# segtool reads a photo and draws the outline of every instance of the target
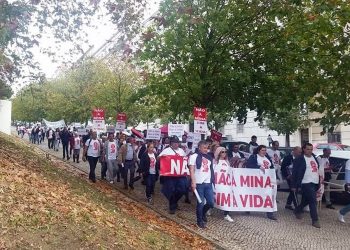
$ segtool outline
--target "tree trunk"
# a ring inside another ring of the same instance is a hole
[[[285,138],[286,139],[285,143],[286,147],[290,147],[290,133],[286,133]]]

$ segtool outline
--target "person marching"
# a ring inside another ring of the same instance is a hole
[[[79,158],[81,145],[81,141],[79,136],[77,132],[75,132],[74,135],[74,143],[73,158],[73,162],[75,162],[79,163]]]
[[[108,135],[108,139],[105,143],[104,145],[105,151],[105,158],[107,165],[107,170],[108,168],[107,175],[107,180],[112,184],[114,183],[118,167],[117,164],[117,157],[118,147],[117,143],[114,138],[114,133],[109,133]],[[120,182],[120,180],[118,177],[117,182]]]
[[[155,153],[155,147],[153,142],[149,142],[147,145],[147,150],[142,155],[140,161],[140,170],[144,177],[146,182],[146,196],[148,203],[153,204],[153,201],[152,196],[154,193],[154,187],[159,175],[159,170],[157,166],[157,159]]]
[[[214,166],[215,172],[218,173],[224,172],[226,173],[231,172],[233,166],[231,166],[228,160],[227,152],[225,148],[223,147],[218,147],[215,152],[214,157],[215,155]],[[233,220],[229,214],[229,211],[224,211],[224,220],[231,222],[233,222]]]
[[[101,155],[104,155],[100,153],[102,152],[103,154],[103,149],[101,145],[101,143],[99,139],[97,139],[97,132],[95,131],[91,133],[91,138],[87,140],[84,146],[83,156],[83,160],[84,162],[87,160],[89,164],[90,170],[89,175],[89,179],[94,183],[96,182],[96,178],[95,171],[97,163]]]
[[[214,193],[213,195],[214,176],[213,161],[212,157],[208,155],[208,142],[204,141],[200,141],[198,144],[198,152],[190,156],[189,162],[189,166],[191,178],[191,187],[194,193],[198,192],[200,203],[197,197],[196,213],[197,219],[197,226],[201,228],[205,228],[207,221],[207,214],[208,210],[214,207]],[[204,200],[206,201],[204,205]]]
[[[247,162],[246,167],[247,168],[259,169],[265,172],[265,169],[274,169],[274,166],[270,158],[267,153],[267,149],[265,145],[260,145],[256,148],[256,152],[250,156]],[[277,219],[273,212],[267,212],[267,218],[271,220],[277,220]]]
[[[123,169],[122,174],[124,181],[124,189],[128,189],[128,173],[130,170],[130,174],[129,187],[132,189],[134,189],[133,183],[137,158],[136,152],[135,152],[133,144],[134,144],[134,138],[130,137],[128,137],[126,141],[126,144],[124,144],[120,147],[118,155],[118,164],[122,166]]]
[[[312,219],[312,226],[319,228],[321,227],[318,219],[316,194],[319,187],[319,164],[314,154],[312,153],[313,149],[313,145],[307,142],[303,147],[303,154],[299,157],[295,159],[293,164],[292,181],[292,186],[291,190],[296,193],[296,189],[301,187],[302,197],[301,203],[299,205],[294,211],[295,215],[297,219],[302,219],[303,208],[307,205],[309,205],[310,211],[310,215]]]
[[[169,176],[162,176],[161,179],[162,188],[161,191],[166,198],[168,199],[169,203],[169,214],[175,214],[176,210],[178,207],[178,202],[181,198],[186,193],[187,185],[187,180],[186,176],[175,176],[177,177]],[[184,151],[179,146],[180,142],[177,136],[172,136],[170,139],[170,146],[165,148],[159,155],[158,157],[167,156],[176,156],[174,155],[185,157],[186,155]],[[162,165],[159,166],[162,168]]]
[[[294,210],[297,206],[296,194],[295,193],[291,191],[291,181],[292,177],[293,163],[295,159],[301,155],[302,151],[302,149],[298,146],[294,147],[292,153],[284,158],[282,162],[281,168],[282,176],[286,179],[289,189],[289,193],[285,207],[285,208],[290,210]],[[292,203],[293,202],[294,207],[293,209]]]

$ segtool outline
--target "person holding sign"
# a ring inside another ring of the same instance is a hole
[[[309,205],[310,211],[310,215],[312,219],[312,226],[317,228],[321,227],[318,219],[316,194],[318,189],[320,185],[319,170],[319,164],[314,154],[312,153],[313,149],[313,145],[307,142],[303,147],[303,154],[299,157],[295,159],[293,163],[292,182],[292,186],[291,190],[296,193],[296,189],[301,187],[302,197],[301,203],[299,205],[294,211],[295,215],[297,219],[302,219],[303,210],[305,206]]]
[[[170,147],[165,148],[159,155],[160,163],[160,167],[162,188],[162,192],[169,202],[169,214],[175,214],[175,212],[178,207],[178,202],[181,198],[186,192],[187,186],[187,180],[186,175],[184,169],[179,173],[171,173],[167,175],[163,174],[165,172],[164,169],[172,168],[173,164],[174,165],[178,166],[178,164],[174,164],[171,160],[171,158],[169,163],[168,160],[162,161],[162,157],[167,158],[164,156],[177,156],[182,158],[182,167],[187,168],[186,164],[183,161],[183,159],[186,155],[184,151],[179,146],[180,142],[177,136],[172,136],[170,139]]]
[[[147,145],[147,150],[142,155],[140,161],[140,170],[142,173],[146,181],[146,197],[149,204],[153,204],[152,194],[154,194],[154,187],[159,175],[159,171],[157,167],[157,161],[156,156],[154,150],[155,150],[154,143],[150,141]]]
[[[228,173],[232,172],[232,168],[229,163],[226,149],[223,147],[218,147],[215,152],[214,168],[216,173],[218,173],[223,172]],[[231,222],[233,222],[233,220],[229,214],[229,212],[228,211],[224,211],[224,220]]]
[[[197,197],[197,205],[196,209],[197,221],[197,226],[201,228],[206,228],[207,219],[206,214],[208,210],[214,207],[214,195],[213,191],[214,177],[213,161],[212,157],[208,155],[208,150],[209,144],[205,141],[200,141],[198,145],[198,152],[190,156],[189,163],[190,173],[192,182],[191,185],[192,190],[194,191]],[[207,202],[204,204],[204,200]]]
[[[266,169],[274,169],[274,166],[268,154],[267,153],[267,147],[264,145],[259,145],[256,149],[256,153],[252,154],[247,161],[246,168],[260,169],[264,174]],[[267,212],[267,218],[271,220],[277,220],[273,212]]]

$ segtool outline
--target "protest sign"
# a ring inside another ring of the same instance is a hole
[[[187,166],[188,157],[185,157],[177,155],[165,155],[160,157],[160,175],[163,176],[184,176],[189,175],[189,170]]]
[[[125,130],[126,128],[126,123],[124,122],[116,122],[116,126],[115,129],[119,131]]]
[[[93,129],[99,132],[104,132],[105,130],[105,121],[103,120],[93,120]]]
[[[86,135],[87,133],[86,129],[84,128],[78,128],[77,130],[77,134],[80,136]]]
[[[109,133],[113,133],[114,135],[115,131],[115,126],[107,126],[106,132]]]
[[[222,133],[219,132],[215,130],[211,130],[211,139],[217,142],[221,142],[222,137]]]
[[[153,129],[148,129],[147,131],[147,135],[146,139],[149,140],[160,140],[161,136],[161,130],[157,128],[151,128]]]
[[[116,130],[121,131],[126,129],[126,123],[127,117],[125,113],[118,113],[116,119]]]
[[[216,168],[215,173],[214,204],[216,208],[225,211],[246,211],[269,212],[277,211],[276,197],[277,189],[276,174],[274,169],[266,169],[264,174],[260,169],[229,168],[224,171]]]
[[[193,147],[196,148],[198,144],[201,139],[201,134],[196,134],[192,132],[191,132],[187,134],[187,142],[191,142],[193,143]]]
[[[168,135],[171,136],[178,136],[176,137],[181,138],[184,133],[184,124],[168,124]]]
[[[207,121],[207,110],[204,108],[195,107],[193,112],[194,118],[194,120],[205,121]]]
[[[201,134],[206,134],[207,130],[208,132],[207,121],[195,120],[194,120],[194,133]]]
[[[104,120],[105,115],[105,111],[103,109],[97,108],[92,111],[92,116],[93,120]]]

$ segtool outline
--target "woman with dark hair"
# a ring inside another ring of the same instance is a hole
[[[266,169],[274,169],[273,163],[267,153],[267,147],[264,145],[259,145],[256,149],[256,153],[252,154],[249,158],[246,165],[246,168],[259,169],[265,172]],[[277,220],[273,212],[267,212],[267,218],[273,220]]]
[[[140,170],[142,173],[145,179],[146,183],[146,196],[148,203],[153,204],[152,194],[154,193],[154,187],[159,175],[159,171],[157,166],[156,168],[157,161],[157,157],[156,159],[154,144],[153,142],[149,142],[147,145],[147,149],[143,154],[141,157],[140,162]]]

